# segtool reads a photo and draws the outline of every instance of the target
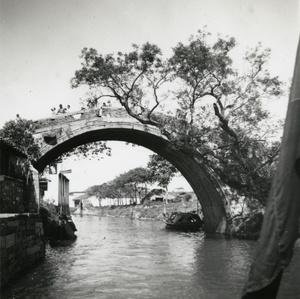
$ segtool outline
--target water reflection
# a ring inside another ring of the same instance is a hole
[[[240,298],[241,292],[253,254],[256,242],[250,241],[204,238],[203,233],[182,233],[166,230],[162,222],[111,218],[75,217],[74,221],[78,229],[78,239],[69,247],[48,248],[46,261],[24,277],[10,288],[3,298],[121,298]],[[300,264],[299,260],[300,250],[298,246],[294,259],[298,258],[284,278],[280,298],[297,298],[300,282]]]

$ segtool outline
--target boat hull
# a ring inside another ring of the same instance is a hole
[[[202,226],[203,223],[198,214],[192,213],[186,213],[175,212],[164,215],[164,220],[163,220],[165,224],[167,229],[177,230],[188,231],[199,231]]]
[[[201,227],[200,223],[199,225],[179,225],[166,223],[166,229],[174,230],[191,231],[199,231]]]

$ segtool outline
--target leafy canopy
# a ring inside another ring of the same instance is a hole
[[[166,189],[168,188],[168,186],[172,179],[178,171],[172,164],[165,159],[159,155],[154,154],[150,156],[150,159],[147,165],[148,170],[149,169],[151,180],[154,182],[158,182],[158,185]]]
[[[35,128],[34,121],[23,119],[19,117],[15,120],[12,120],[5,123],[2,129],[0,129],[0,137],[7,142],[22,152],[26,154],[29,160],[36,160],[40,154],[40,150],[39,146],[35,141],[33,136]]]
[[[107,182],[103,184],[90,187],[86,192],[90,195],[96,195],[99,199],[108,198],[120,198],[124,197],[136,199],[138,196],[141,197],[142,192],[146,193],[147,186],[151,181],[150,172],[145,168],[141,167],[137,167],[117,176],[113,181]]]

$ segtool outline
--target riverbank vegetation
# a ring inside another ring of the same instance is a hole
[[[94,215],[106,217],[121,217],[134,219],[163,220],[163,213],[168,212],[173,212],[177,211],[184,212],[192,212],[190,211],[198,212],[201,216],[201,207],[197,203],[196,195],[192,192],[187,193],[181,192],[176,192],[172,193],[172,200],[167,201],[163,200],[163,194],[159,188],[154,190],[150,191],[148,195],[142,199],[142,204],[121,205],[94,207],[88,202],[88,198],[85,202],[82,212],[81,212],[79,207],[73,208],[72,213],[75,214],[90,215]],[[157,195],[158,200],[152,200]]]
[[[95,196],[100,200],[108,198],[115,199],[126,198],[130,198],[133,204],[142,201],[143,197],[147,196],[147,195],[154,183],[167,190],[171,180],[178,171],[170,162],[158,155],[154,154],[150,156],[150,158],[147,167],[137,167],[119,175],[114,179],[112,181],[106,182],[100,185],[96,185],[89,187],[86,191],[86,195],[91,196]]]
[[[137,205],[114,206],[94,207],[90,204],[86,204],[83,209],[75,208],[72,209],[72,214],[86,216],[88,215],[104,217],[114,217],[146,220],[161,221],[163,226],[162,218],[163,220],[163,213],[168,212],[198,212],[201,218],[203,219],[201,208],[197,203],[197,200],[194,194],[192,193],[189,200],[185,200],[186,196],[177,197],[174,202],[169,202],[166,204],[162,201],[143,200],[143,204]],[[263,217],[263,212],[250,213],[249,211],[243,213],[237,214],[230,219],[230,226],[226,234],[229,237],[245,239],[258,239]]]

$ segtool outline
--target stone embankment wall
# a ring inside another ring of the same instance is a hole
[[[0,223],[1,268],[0,276],[1,278],[1,287],[5,286],[8,282],[22,273],[22,271],[28,268],[45,257],[45,246],[43,228],[42,220],[38,214],[19,214],[15,215],[5,214],[1,214]]]
[[[36,213],[38,210],[37,200],[39,195],[39,190],[37,190],[38,180],[38,173],[32,169],[26,169],[26,155],[14,147],[6,141],[0,138],[0,213]],[[31,175],[28,175],[30,170]]]
[[[25,182],[22,180],[16,179],[8,176],[0,175],[0,213],[13,213],[11,212],[18,213],[22,213],[25,211],[24,202],[24,196]]]

